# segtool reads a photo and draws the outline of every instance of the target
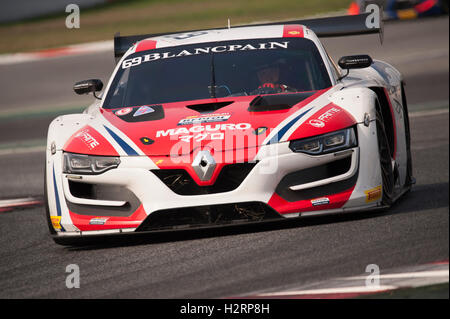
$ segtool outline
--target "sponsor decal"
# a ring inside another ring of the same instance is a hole
[[[61,230],[61,216],[52,216],[50,217],[52,225],[54,228],[55,229]]]
[[[209,114],[190,116],[180,120],[177,125],[179,126],[182,125],[200,124],[203,123],[222,122],[226,121],[231,117],[231,113],[220,113],[218,114]]]
[[[134,109],[131,107],[125,107],[127,108],[123,108],[115,112],[115,115],[119,116],[123,116],[128,114]]]
[[[364,192],[366,195],[366,203],[373,202],[381,198],[382,194],[382,187],[381,185],[374,188],[364,191]]]
[[[329,198],[325,197],[321,197],[323,198],[312,199],[311,202],[311,203],[313,206],[326,205],[330,203],[330,202]]]
[[[164,160],[159,160],[155,162],[155,165],[158,165],[162,163],[163,161]]]
[[[329,120],[336,114],[342,111],[340,110],[342,109],[335,107],[333,107],[331,108],[319,116],[318,115],[317,119],[311,119],[309,122],[309,124],[315,127],[320,128],[324,127]]]
[[[133,114],[133,118],[134,117],[146,114],[155,112],[156,111],[152,108],[146,105],[142,106]]]
[[[301,33],[298,31],[289,31],[288,34],[291,35],[298,35]]]
[[[313,119],[309,121],[309,124],[317,128],[321,128],[325,126],[325,123],[323,121],[315,119]]]
[[[251,124],[247,123],[239,123],[235,124],[229,123],[231,124],[215,124],[213,125],[209,124],[202,126],[203,125],[198,125],[190,127],[189,129],[185,127],[181,127],[176,129],[160,130],[156,132],[156,138],[168,136],[178,136],[179,139],[186,142],[193,140],[197,142],[207,139],[212,140],[223,140],[225,136],[224,132],[220,131],[235,130],[244,130],[251,129]]]
[[[211,47],[203,47],[195,48],[188,50],[185,49],[175,52],[168,51],[164,52],[156,52],[147,54],[124,60],[122,64],[122,68],[124,69],[140,65],[141,63],[150,62],[162,59],[166,59],[204,54],[228,52],[238,51],[257,50],[288,49],[289,41],[279,42],[270,41],[272,42],[263,42],[255,44],[236,44],[222,45]]]
[[[128,122],[139,122],[152,121],[159,120],[164,118],[164,111],[162,105],[158,104],[154,105],[146,105],[130,107],[127,107],[115,112],[116,115],[122,120]]]
[[[223,132],[218,132],[220,133],[203,133],[194,135],[190,135],[180,136],[179,138],[180,140],[185,142],[189,142],[192,140],[196,142],[199,142],[205,140],[222,140],[226,137],[225,136]]]
[[[86,129],[81,131],[75,135],[76,138],[80,138],[89,149],[92,150],[97,146],[101,144],[90,134],[89,133],[89,129]]]
[[[92,218],[89,223],[91,225],[104,225],[108,219],[109,218]]]
[[[147,137],[141,137],[140,140],[142,143],[142,144],[146,145],[150,145],[154,143],[154,140],[151,139]]]
[[[253,131],[253,132],[255,135],[259,135],[264,134],[267,130],[269,128],[265,127],[258,127],[258,128]]]

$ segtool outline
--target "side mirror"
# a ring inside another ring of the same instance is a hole
[[[343,69],[359,69],[369,67],[373,62],[372,58],[370,56],[366,55],[356,55],[352,56],[345,56],[340,58],[338,62],[339,66]]]
[[[97,79],[88,79],[90,80],[86,80],[75,83],[74,87],[73,88],[76,94],[80,94],[78,95],[85,94],[94,93],[94,97],[95,96],[95,92],[101,91],[103,87],[103,84],[101,80]]]

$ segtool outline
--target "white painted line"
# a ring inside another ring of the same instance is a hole
[[[28,198],[10,199],[4,200],[0,200],[0,208],[12,208],[16,207],[33,205],[42,203],[42,202],[39,198],[31,197],[26,197]]]
[[[410,279],[417,278],[433,278],[437,277],[444,278],[449,278],[449,271],[448,269],[446,270],[427,271],[417,272],[402,273],[392,274],[380,274],[379,278],[382,279],[397,279],[406,278]],[[366,276],[359,276],[355,277],[341,278],[344,280],[363,280],[367,278]]]
[[[250,293],[245,297],[282,297],[294,296],[309,298],[343,298],[352,297],[352,295],[359,295],[384,292],[404,288],[420,287],[449,282],[449,273],[448,262],[444,262],[437,264],[428,264],[416,267],[417,271],[412,268],[407,269],[403,272],[399,272],[380,274],[379,279],[384,280],[384,284],[370,286],[364,285],[368,275],[336,278],[327,282],[316,283],[315,290],[312,286],[306,287],[289,288],[290,290],[267,292],[256,292]]]
[[[335,294],[358,293],[370,293],[386,291],[395,289],[398,287],[394,286],[385,285],[385,286],[380,285],[378,286],[365,286],[345,287],[333,288],[317,289],[309,290],[287,291],[276,292],[270,293],[265,293],[259,294],[256,296],[279,296],[302,295],[312,295]]]

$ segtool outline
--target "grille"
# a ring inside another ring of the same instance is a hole
[[[191,207],[163,210],[154,212],[149,215],[139,227],[136,231],[143,231],[182,228],[194,228],[251,222],[261,221],[265,220],[281,218],[280,215],[267,205],[259,202],[248,202],[244,203],[228,204]]]
[[[184,169],[167,169],[151,170],[164,184],[177,194],[182,195],[201,195],[218,193],[231,191],[237,188],[247,176],[256,164],[257,163],[238,163],[224,166],[221,171],[216,181],[213,185],[205,186],[199,186]]]

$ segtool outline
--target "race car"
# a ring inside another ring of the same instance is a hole
[[[96,99],[83,113],[59,116],[49,125],[46,155],[45,188],[47,219],[50,232],[56,243],[66,244],[75,238],[208,227],[212,227],[308,216],[374,210],[388,207],[409,190],[413,183],[407,103],[402,75],[391,65],[364,55],[344,56],[335,64],[318,37],[379,33],[381,28],[365,26],[368,15],[364,15],[302,20],[163,34],[115,37],[115,53],[117,64],[105,89],[101,80],[94,79],[77,82],[73,88],[77,94],[93,93]]]

